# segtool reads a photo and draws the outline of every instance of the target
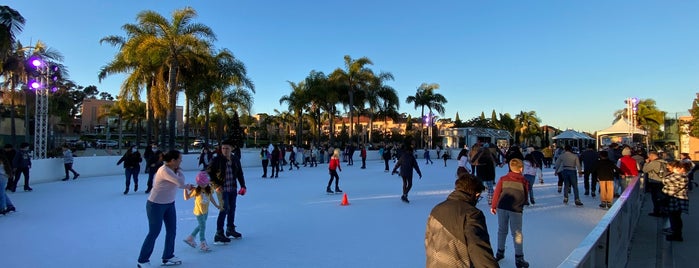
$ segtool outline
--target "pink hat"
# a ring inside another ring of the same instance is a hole
[[[208,174],[204,171],[200,171],[196,176],[195,180],[196,180],[197,185],[202,186],[202,187],[206,186],[210,183],[210,179]]]

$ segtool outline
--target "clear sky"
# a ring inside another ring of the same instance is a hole
[[[396,89],[402,101],[400,110],[419,117],[420,112],[404,102],[406,97],[414,94],[421,83],[438,83],[441,87],[437,92],[448,98],[444,117],[454,118],[457,111],[463,121],[484,113],[489,117],[492,112],[516,114],[522,111],[536,111],[542,122],[559,128],[595,132],[611,125],[614,111],[625,108],[624,100],[629,97],[653,98],[660,109],[670,113],[687,112],[699,87],[699,1],[451,1],[375,0],[335,1],[321,0],[299,1],[274,0],[236,1],[150,1],[136,0],[102,1],[8,0],[3,3],[19,11],[28,20],[19,40],[26,44],[40,40],[63,54],[72,79],[81,86],[96,85],[100,91],[118,94],[123,76],[111,76],[99,83],[97,77],[99,69],[113,58],[118,48],[98,44],[101,38],[110,35],[124,35],[121,25],[135,22],[136,13],[151,9],[169,18],[173,10],[191,6],[199,12],[196,21],[211,27],[217,35],[216,47],[229,49],[246,64],[249,76],[257,86],[253,113],[273,113],[273,109],[286,110],[279,102],[280,97],[291,92],[287,81],[300,82],[313,70],[329,73],[339,67],[344,67],[343,56],[367,57],[373,61],[372,70],[392,72],[396,80],[388,83]]]

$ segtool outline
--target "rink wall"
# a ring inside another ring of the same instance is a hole
[[[77,171],[81,177],[94,177],[124,174],[123,165],[115,165],[122,156],[82,156],[74,158],[74,162],[73,169]],[[30,170],[30,184],[55,181],[65,178],[63,158],[51,158],[49,159],[38,159],[32,160],[32,167]],[[242,153],[241,163],[244,168],[262,167],[259,155],[260,150],[243,150]],[[198,165],[199,153],[195,154],[184,154],[181,166],[185,171],[192,171],[200,169]],[[367,161],[379,160],[381,159],[377,151],[368,151],[367,156]],[[361,160],[357,151],[352,159],[356,162]],[[141,163],[141,172],[144,172],[145,161]],[[23,179],[20,179],[19,187],[23,185]],[[432,150],[433,158],[436,158],[436,153]],[[327,157],[324,162],[327,164]],[[298,161],[301,162],[299,157]]]

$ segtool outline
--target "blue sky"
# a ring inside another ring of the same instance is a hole
[[[273,113],[273,109],[286,110],[286,106],[279,105],[279,98],[291,92],[287,81],[301,82],[312,69],[328,73],[344,65],[342,56],[367,57],[373,61],[372,70],[392,72],[396,80],[388,83],[396,89],[401,100],[414,94],[421,83],[438,83],[441,87],[437,92],[448,98],[444,117],[454,117],[456,113],[464,120],[492,111],[515,114],[521,111],[535,110],[543,123],[558,127],[592,132],[611,126],[614,111],[625,108],[624,100],[629,97],[653,98],[660,109],[672,113],[688,111],[699,85],[699,1],[380,1],[320,1],[183,1],[179,0],[157,1],[130,0],[114,1],[78,1],[10,0],[3,3],[17,10],[28,20],[19,38],[25,45],[38,40],[63,53],[71,78],[79,85],[96,85],[99,90],[117,95],[123,76],[111,76],[99,83],[97,77],[99,69],[113,58],[117,48],[99,44],[99,39],[109,35],[124,35],[121,25],[135,22],[136,13],[145,10],[153,10],[169,18],[172,11],[187,6],[195,8],[199,15],[196,21],[210,26],[217,35],[216,47],[229,49],[245,63],[250,77],[256,85],[254,113]],[[403,102],[400,110],[419,117],[420,111]]]

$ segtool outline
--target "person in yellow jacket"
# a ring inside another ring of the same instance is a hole
[[[193,197],[195,198],[195,202],[193,212],[197,219],[198,225],[184,241],[187,244],[193,248],[196,248],[196,244],[193,237],[199,234],[200,242],[200,250],[205,252],[210,250],[205,239],[205,235],[206,221],[208,217],[208,209],[210,201],[218,209],[220,210],[220,206],[216,202],[216,198],[213,198],[213,192],[210,183],[209,175],[204,171],[202,171],[197,174],[196,179],[197,187],[190,191],[186,189],[184,191],[184,199],[188,200]]]

